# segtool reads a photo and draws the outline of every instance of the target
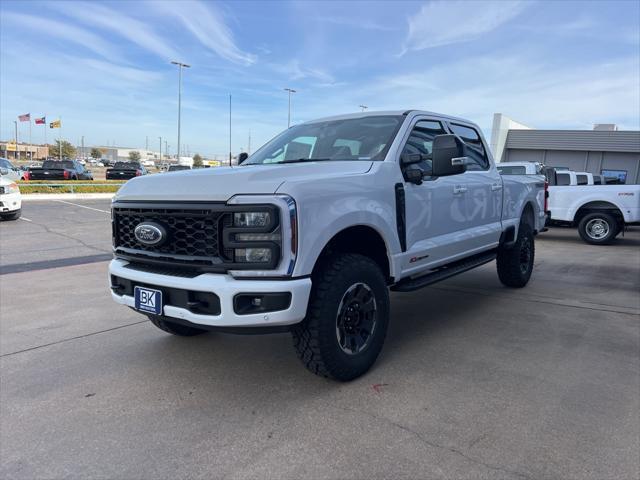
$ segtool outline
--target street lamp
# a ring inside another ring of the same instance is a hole
[[[182,74],[182,68],[190,68],[190,65],[183,63],[175,61],[171,61],[171,64],[178,65],[179,77],[178,100],[178,131],[177,146],[178,158],[180,154],[180,145],[181,123],[181,96]]]
[[[363,113],[367,108],[368,110],[368,106],[361,104],[359,106],[362,110]]]
[[[159,141],[159,159],[161,166],[162,164],[162,137],[160,136],[158,137]]]
[[[283,90],[288,92],[288,128],[290,127],[291,113],[291,95],[292,93],[296,93],[296,90],[289,88],[283,88],[285,89]]]

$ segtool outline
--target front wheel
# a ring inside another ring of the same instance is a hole
[[[522,288],[527,284],[532,274],[535,254],[535,248],[533,231],[530,225],[523,223],[519,225],[518,235],[514,244],[510,246],[500,246],[498,251],[497,260],[497,270],[500,281],[506,286],[517,288]]]
[[[17,210],[6,214],[2,214],[0,217],[4,220],[16,220],[20,218],[21,214],[21,208]]]
[[[327,261],[313,277],[313,284],[306,319],[292,331],[294,346],[298,356],[305,366],[315,374],[341,381],[348,381],[356,378],[367,372],[375,362],[382,348],[386,334],[389,318],[389,295],[384,276],[376,263],[368,257],[356,254],[338,254]]]
[[[614,239],[620,231],[619,223],[613,215],[603,212],[586,214],[580,221],[578,225],[578,230],[579,234],[584,241],[590,244],[597,245],[604,245],[612,243]]]

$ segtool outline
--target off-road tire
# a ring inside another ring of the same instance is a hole
[[[4,213],[0,215],[1,220],[8,220],[8,221],[12,220],[16,220],[20,218],[21,214],[21,209],[16,210],[10,213]]]
[[[168,333],[178,336],[183,336],[188,337],[207,333],[207,330],[205,330],[172,322],[166,319],[166,317],[154,315],[147,315],[150,321],[158,328]]]
[[[499,247],[496,263],[498,275],[501,282],[506,286],[516,288],[522,288],[527,284],[532,274],[535,257],[535,245],[533,231],[532,227],[526,223],[521,223],[518,230],[518,235],[513,245],[503,245]]]
[[[356,254],[336,254],[328,259],[317,269],[312,278],[312,288],[306,318],[292,331],[293,343],[298,357],[309,370],[317,375],[341,381],[348,381],[356,378],[367,372],[375,362],[382,348],[387,330],[389,318],[389,293],[383,273],[377,264],[368,257]],[[358,283],[366,286],[368,299],[373,294],[375,307],[375,325],[362,350],[356,353],[346,353],[340,345],[337,334],[339,310],[346,295]]]
[[[611,244],[620,231],[621,230],[621,226],[616,218],[611,214],[604,212],[594,212],[586,215],[581,219],[578,225],[578,231],[581,238],[587,243],[595,245],[604,245]],[[599,222],[607,228],[607,233],[601,238],[596,238],[593,231],[589,232],[587,230],[593,222]]]

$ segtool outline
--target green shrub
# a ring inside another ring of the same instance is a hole
[[[66,185],[58,187],[33,184],[34,185],[28,185],[29,182],[23,182],[20,186],[20,190],[22,194],[49,193],[72,193],[71,185]],[[120,186],[118,183],[113,185],[102,185],[80,186],[73,186],[73,193],[116,193]]]

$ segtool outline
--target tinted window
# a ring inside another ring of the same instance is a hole
[[[432,169],[432,164],[431,157],[433,140],[435,136],[447,133],[440,122],[434,121],[427,121],[423,120],[416,123],[403,149],[402,154],[421,154],[430,158],[424,158],[421,162],[417,164],[424,171],[426,175],[431,175]]]
[[[73,161],[55,161],[47,160],[49,161],[44,161],[43,164],[42,168],[47,169],[69,169],[73,170],[74,169],[74,165]]]
[[[140,169],[140,165],[136,163],[128,162],[116,162],[114,166],[114,169],[125,170],[133,170]]]
[[[241,165],[279,163],[287,161],[308,160],[383,160],[398,129],[404,120],[405,116],[388,116],[368,116],[338,120],[334,120],[297,125],[287,130],[269,142],[255,153]]]
[[[501,174],[506,175],[522,175],[526,174],[526,168],[523,166],[497,166],[498,169]]]
[[[558,172],[556,174],[557,185],[562,186],[566,186],[570,185],[570,175],[566,173],[562,173]]]
[[[602,184],[602,178],[600,176],[596,175],[595,174],[593,178],[594,180],[594,184],[598,184],[596,185]]]
[[[457,135],[467,144],[468,148],[467,155],[472,162],[472,164],[468,166],[467,170],[486,170],[489,166],[489,162],[480,135],[474,128],[458,124],[452,123],[451,122],[450,127],[453,133]]]
[[[587,185],[588,183],[588,177],[585,175],[576,175],[577,185]]]

